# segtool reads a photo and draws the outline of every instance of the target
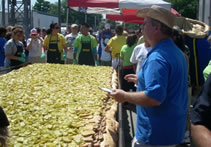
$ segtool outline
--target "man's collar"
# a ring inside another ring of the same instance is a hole
[[[147,57],[153,52],[157,49],[162,47],[164,44],[168,43],[173,42],[173,40],[169,38],[170,39],[166,39],[161,41],[153,47],[151,51],[147,54]]]

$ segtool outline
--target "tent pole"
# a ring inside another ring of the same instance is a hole
[[[61,31],[61,0],[58,0],[58,23],[60,27],[60,33]]]
[[[2,26],[6,27],[4,26],[6,26],[5,17],[5,0],[2,0]]]
[[[66,30],[68,30],[69,18],[69,7],[67,5],[67,9],[66,20]]]
[[[95,18],[95,30],[96,28],[96,22],[97,24],[96,19],[96,15]]]
[[[87,23],[87,13],[85,11],[85,23]]]

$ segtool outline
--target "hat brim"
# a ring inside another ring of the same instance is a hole
[[[79,26],[76,24],[72,25],[71,24],[71,28],[74,28]]]
[[[136,16],[139,17],[145,18],[147,17],[152,18],[159,21],[164,24],[170,28],[173,28],[174,24],[174,23],[176,16],[173,14],[168,10],[164,8],[157,6],[154,5],[150,8],[146,8],[140,9],[141,10],[137,11]]]
[[[38,33],[31,33],[31,35],[38,35]]]
[[[151,8],[142,8],[144,9],[139,9],[141,10],[137,11],[136,15],[137,17],[141,17],[145,18],[146,17],[150,17],[148,16],[148,12],[149,12]]]

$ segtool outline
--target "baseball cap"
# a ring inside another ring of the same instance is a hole
[[[31,30],[31,35],[37,35],[38,34],[36,29],[34,28],[32,29]]]
[[[72,28],[78,27],[78,25],[76,24],[72,24],[71,27]]]
[[[104,27],[106,29],[110,29],[110,24],[106,23]]]

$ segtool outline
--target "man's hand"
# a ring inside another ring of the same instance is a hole
[[[129,74],[125,76],[124,79],[128,81],[128,82],[132,82],[136,84],[138,84],[138,78],[136,74]]]
[[[120,89],[114,89],[113,88],[112,93],[108,94],[111,96],[117,101],[120,102],[125,102],[126,100],[126,92]]]

